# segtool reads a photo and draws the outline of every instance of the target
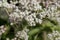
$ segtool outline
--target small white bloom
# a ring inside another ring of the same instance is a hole
[[[5,28],[4,27],[4,25],[0,26],[1,29]]]
[[[15,23],[10,23],[10,25],[13,25]]]
[[[4,29],[1,30],[3,34],[5,31]]]
[[[6,38],[6,40],[11,40],[8,38]]]
[[[39,24],[43,23],[42,22],[42,20],[40,19],[38,19]]]

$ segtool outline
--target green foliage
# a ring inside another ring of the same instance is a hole
[[[8,24],[8,22],[7,21],[0,18],[0,26],[3,25]]]
[[[32,29],[28,34],[30,35],[34,35],[40,32],[40,29],[38,28],[34,28],[36,29]]]
[[[42,19],[44,20],[42,24],[36,24],[36,26],[32,27],[29,32],[28,34],[30,35],[29,40],[43,40],[42,34],[43,36],[43,31],[46,31],[47,34],[53,31],[54,30],[59,30],[60,28],[59,29],[57,21],[48,19]],[[37,36],[36,37],[36,35],[37,35]]]

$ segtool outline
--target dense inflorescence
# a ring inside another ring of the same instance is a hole
[[[22,24],[24,26],[23,21],[26,21],[27,26],[36,26],[37,22],[38,24],[42,24],[43,23],[43,20],[44,18],[48,18],[52,20],[57,20],[60,23],[59,20],[60,20],[60,17],[59,16],[60,16],[60,13],[58,9],[60,8],[60,1],[55,2],[55,1],[41,1],[41,0],[18,0],[18,1],[16,0],[16,1],[10,0],[9,2],[8,0],[2,0],[0,1],[0,8],[4,8],[6,11],[8,16],[8,20],[11,26],[13,26],[15,28],[13,25],[18,25],[17,27],[19,28],[19,27],[21,27]],[[28,40],[28,38],[29,37],[28,34],[27,34],[28,32],[25,31],[24,29],[25,27],[24,27],[22,31],[17,31],[17,33],[16,33],[16,37],[11,40],[17,40],[17,38],[20,38],[18,40],[20,39]],[[0,34],[4,33],[5,31],[4,31],[5,29],[2,29],[3,31]],[[41,3],[44,5],[42,6]],[[7,40],[10,38],[7,38]],[[50,2],[48,3],[48,2]],[[3,16],[3,15],[2,16]],[[18,25],[19,24],[19,25]],[[27,29],[27,28],[26,28]],[[1,30],[0,30],[1,31]],[[60,40],[60,39],[59,39]]]
[[[54,32],[47,35],[49,39],[50,40],[60,40],[60,32],[56,31],[52,31]]]

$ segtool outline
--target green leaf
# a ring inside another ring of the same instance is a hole
[[[40,32],[41,29],[39,28],[34,28],[36,29],[32,29],[28,34],[32,36],[33,35],[38,34],[36,33]]]
[[[55,26],[49,21],[44,21],[42,24],[43,27],[50,27]]]
[[[48,32],[46,33],[52,32],[52,28],[50,27],[46,27],[42,30],[44,31]]]

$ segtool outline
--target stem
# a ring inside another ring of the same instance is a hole
[[[43,31],[43,40],[47,40],[46,31]]]

